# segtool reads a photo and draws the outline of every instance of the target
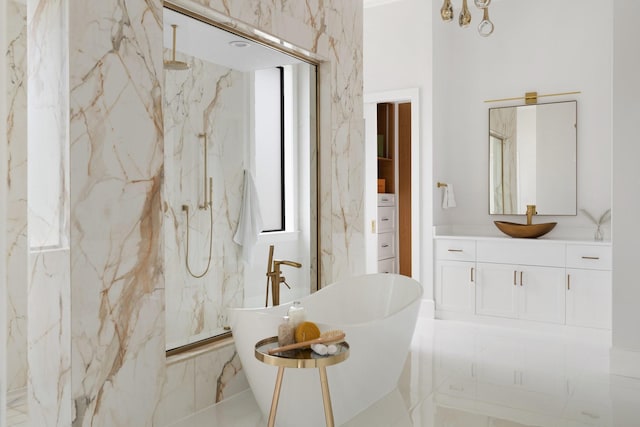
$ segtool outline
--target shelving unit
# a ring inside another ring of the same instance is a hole
[[[393,216],[393,228],[382,231],[378,229],[380,245],[386,245],[379,248],[380,271],[393,271],[410,277],[412,264],[411,243],[412,239],[411,220],[411,103],[378,103],[377,108],[377,170],[379,202],[383,199],[394,200],[392,205],[379,204],[378,218],[385,218],[387,222]],[[393,248],[393,255],[389,255],[389,248]]]
[[[377,191],[380,193],[395,193],[395,138],[396,134],[395,123],[395,115],[396,105],[392,103],[379,103],[377,107],[378,163],[378,180],[384,180],[384,186]]]

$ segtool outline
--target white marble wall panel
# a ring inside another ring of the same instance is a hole
[[[8,44],[6,52],[7,72],[7,115],[6,119],[8,151],[6,156],[8,173],[7,186],[7,273],[6,277],[8,293],[7,303],[8,317],[7,346],[9,350],[7,363],[8,383],[8,390],[25,389],[27,384],[27,206],[27,97],[26,64],[27,44],[26,5],[16,1],[7,1],[7,31]]]
[[[196,412],[200,410],[223,400],[248,388],[248,383],[242,369],[240,361],[234,346],[229,345],[216,352],[209,352],[201,355],[196,358],[195,373],[195,404]]]
[[[247,121],[248,77],[243,73],[193,57],[178,53],[175,59],[190,63],[190,69],[182,71],[165,70],[164,107],[165,141],[164,206],[165,224],[165,259],[167,338],[168,349],[220,334],[228,324],[225,306],[242,306],[244,266],[240,260],[241,247],[232,241],[238,221],[242,198],[243,170],[245,155],[245,133],[248,126]],[[211,234],[211,210],[198,208],[204,201],[204,134],[206,134],[208,153],[207,175],[212,178],[213,237],[209,269],[206,274]],[[204,274],[201,278],[193,277],[186,268],[187,244],[187,212],[182,208],[185,204],[189,209],[189,267],[196,276]],[[165,50],[165,54],[168,58],[171,51]]]
[[[123,2],[112,0],[93,2],[69,0],[69,48],[70,120],[71,242],[72,396],[74,407],[74,426],[149,426],[158,403],[165,372],[165,336],[161,189],[163,157],[162,80],[162,4],[160,0]]]
[[[238,356],[233,345],[230,344],[192,356],[180,359],[183,356],[175,356],[178,360],[170,362],[167,368],[167,378],[162,390],[162,396],[158,409],[154,415],[154,425],[159,427],[169,425],[179,420],[248,388],[248,383],[243,373]]]
[[[7,356],[7,299],[8,291],[6,285],[6,266],[4,260],[6,256],[6,209],[0,209],[0,256],[2,260],[0,264],[0,412],[0,427],[6,427],[7,409],[7,382],[6,378]],[[7,166],[7,137],[5,117],[7,109],[7,103],[6,77],[8,73],[5,55],[0,54],[0,177],[4,177],[0,183],[0,204],[6,205],[6,179],[8,175]],[[0,16],[0,36],[0,52],[6,52],[7,42],[7,13],[6,2],[1,3],[2,12]]]
[[[46,427],[63,427],[71,425],[72,418],[71,395],[71,364],[70,289],[70,279],[69,275],[70,253],[68,249],[47,251],[31,255],[30,262],[28,324],[28,351],[29,373],[28,400],[30,425]]]
[[[195,412],[196,412],[195,401],[195,369],[196,361],[192,358],[167,366],[166,375],[166,380],[162,389],[162,396],[157,409],[154,415],[154,420],[153,424],[156,426],[167,426]]]

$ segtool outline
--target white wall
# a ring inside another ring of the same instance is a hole
[[[512,0],[492,2],[490,16],[495,25],[495,32],[485,39],[477,34],[476,27],[481,18],[480,10],[471,6],[473,20],[470,27],[461,30],[456,23],[442,23],[438,14],[442,2],[432,2],[433,22],[433,69],[434,179],[455,184],[457,208],[444,211],[435,204],[434,215],[436,225],[475,225],[492,227],[491,222],[496,218],[488,215],[488,108],[525,103],[521,101],[487,104],[485,100],[520,96],[529,91],[536,91],[540,94],[574,91],[582,91],[578,96],[543,98],[540,103],[574,99],[578,101],[578,209],[585,208],[598,218],[611,205],[611,74],[612,10],[608,3],[595,0]],[[584,215],[553,218],[559,223],[553,233],[563,232],[570,227],[585,227],[592,237],[591,225]],[[411,64],[395,61],[397,69],[408,68]],[[415,72],[430,73],[428,69]]]
[[[363,65],[364,87],[365,94],[414,88],[419,88],[420,94],[420,161],[421,209],[422,213],[421,278],[425,285],[424,299],[432,299],[431,281],[426,279],[433,277],[432,224],[432,194],[433,184],[431,144],[432,116],[432,36],[430,25],[432,12],[428,3],[420,0],[402,0],[394,2],[378,2],[379,6],[364,8]]]
[[[633,0],[615,0],[614,8],[613,106],[612,110],[613,122],[613,221],[613,334],[612,371],[640,377],[640,335],[637,328],[640,323],[640,312],[637,307],[637,303],[640,299],[640,286],[638,286],[638,243],[640,239],[640,228],[638,224],[638,213],[640,209],[640,170],[637,165],[640,154],[639,127],[640,107],[638,100],[640,93],[640,82],[637,77],[640,73],[640,52],[637,47],[637,42],[640,38],[640,28],[635,21],[640,14],[640,2]]]

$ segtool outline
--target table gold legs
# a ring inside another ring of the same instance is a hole
[[[275,427],[275,422],[276,414],[280,392],[283,378],[284,371],[284,367],[280,366],[278,369],[277,377],[272,400],[268,422],[268,427]],[[326,372],[325,374],[325,380],[326,378]]]
[[[332,409],[326,369],[323,365],[319,369],[323,400],[326,423],[326,427],[334,427],[334,419]]]
[[[318,368],[319,370],[323,401],[326,424],[327,427],[334,427],[334,420],[331,402],[326,368],[323,366]],[[268,422],[268,427],[274,427],[275,423],[276,413],[283,379],[284,367],[280,366],[278,370],[270,411]]]

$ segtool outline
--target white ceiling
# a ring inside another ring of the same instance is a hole
[[[240,71],[249,71],[274,67],[280,65],[296,64],[302,61],[274,49],[259,44],[176,12],[165,8],[163,18],[164,31],[163,38],[165,47],[172,49],[172,24],[177,24],[176,51]],[[231,46],[228,42],[242,40],[249,43],[250,47],[240,48]],[[165,55],[167,60],[171,58]]]

